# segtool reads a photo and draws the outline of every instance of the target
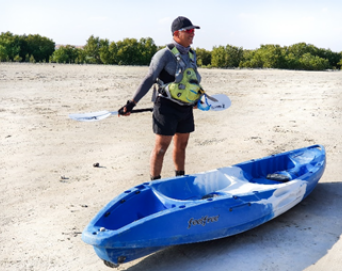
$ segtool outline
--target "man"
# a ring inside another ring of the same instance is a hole
[[[133,108],[139,101],[149,90],[154,83],[159,82],[159,94],[155,101],[153,116],[153,130],[156,135],[155,144],[151,154],[150,167],[150,174],[151,180],[160,179],[164,156],[173,138],[174,145],[173,156],[176,176],[185,175],[185,155],[190,133],[195,130],[193,114],[193,108],[201,96],[199,83],[201,78],[197,71],[196,58],[195,52],[190,48],[195,34],[194,31],[201,27],[193,25],[189,19],[180,15],[172,23],[171,30],[173,37],[173,42],[163,49],[157,52],[152,58],[148,73],[138,88],[132,99],[128,101],[126,105],[119,110],[120,114],[128,116]]]

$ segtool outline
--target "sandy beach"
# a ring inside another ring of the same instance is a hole
[[[152,129],[151,113],[142,113],[120,118],[113,116],[99,122],[85,123],[70,120],[67,114],[107,110],[118,110],[133,94],[147,71],[147,67],[108,66],[102,65],[21,64],[0,63],[0,183],[1,187],[0,204],[0,270],[109,270],[97,256],[92,247],[81,241],[81,234],[84,228],[103,206],[120,193],[149,179],[149,159],[154,140]],[[258,271],[271,270],[312,271],[323,270],[342,271],[342,72],[318,72],[271,70],[236,70],[200,69],[202,84],[209,94],[224,93],[232,99],[232,107],[222,112],[206,112],[195,110],[196,130],[191,136],[187,153],[186,172],[190,174],[226,166],[280,152],[317,144],[325,145],[327,155],[327,165],[324,175],[311,195],[291,210],[270,222],[242,234],[214,241],[173,247],[120,266],[118,270],[138,271],[142,270],[161,271],[187,270],[206,271],[239,270]],[[171,148],[165,158],[162,177],[171,177],[174,173]],[[150,91],[141,101],[136,108],[152,107]],[[94,168],[93,163],[99,163],[100,167]]]

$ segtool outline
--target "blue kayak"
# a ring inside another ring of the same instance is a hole
[[[256,227],[282,214],[300,202],[312,192],[322,175],[326,165],[326,156],[324,147],[320,145],[315,145],[303,148],[248,161],[231,166],[201,173],[169,178],[151,182],[147,182],[129,189],[116,197],[95,216],[84,230],[82,236],[83,241],[93,246],[98,256],[104,261],[106,265],[114,267],[152,253],[169,246],[211,240],[234,235]]]

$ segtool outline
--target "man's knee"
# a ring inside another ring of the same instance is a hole
[[[175,148],[180,151],[185,151],[186,148],[188,144],[188,141],[179,141],[175,143]]]
[[[158,145],[155,149],[155,154],[158,156],[164,156],[166,152],[166,148],[162,146],[159,147]]]
[[[172,137],[166,136],[157,135],[155,146],[153,152],[155,156],[159,157],[163,157],[165,154],[168,148],[171,141]]]
[[[189,142],[183,142],[178,144],[177,144],[176,148],[182,151],[186,151],[185,150],[188,144],[187,143]]]

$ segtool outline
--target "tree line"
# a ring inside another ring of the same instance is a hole
[[[152,57],[157,51],[159,48],[155,44],[152,38],[142,38],[138,41],[137,39],[131,38],[127,38],[122,41],[115,42],[111,42],[107,39],[101,39],[98,37],[91,36],[87,41],[87,42],[83,49],[85,63],[104,64],[129,65],[149,65]],[[60,60],[55,53],[52,58],[53,61],[60,62]],[[64,47],[60,49],[65,50]]]
[[[51,62],[55,63],[98,64],[127,65],[149,65],[152,56],[160,49],[165,46],[156,46],[152,38],[142,38],[139,40],[132,38],[127,38],[121,41],[115,42],[111,42],[107,39],[101,39],[92,35],[86,42],[85,46],[81,47],[72,46],[72,45],[61,46],[57,49],[54,41],[48,38],[37,35],[15,35],[9,32],[0,34],[0,62]],[[196,48],[197,58],[197,64],[201,67],[234,68],[268,68],[302,70],[314,70],[341,69],[342,63],[342,52],[333,52],[329,49],[318,48],[313,45],[302,42],[289,46],[272,45],[274,44],[261,45],[261,47],[254,50],[246,50],[241,47],[236,47],[231,45],[221,46],[215,46],[211,51],[200,48]]]
[[[342,63],[342,52],[339,53],[333,52],[329,49],[318,48],[313,45],[304,43],[298,43],[293,45],[282,47],[278,45],[274,45],[270,44],[266,45],[261,45],[257,50],[245,50],[241,47],[235,47],[230,45],[214,47],[211,53],[211,61],[209,65],[215,67],[234,68],[270,68],[281,69],[304,70],[316,70],[337,69],[341,69]]]
[[[7,62],[11,61],[20,62],[47,62],[50,60],[50,56],[54,53],[55,49],[55,44],[52,40],[42,36],[38,35],[15,35],[9,32],[2,32],[0,36],[0,62]]]

